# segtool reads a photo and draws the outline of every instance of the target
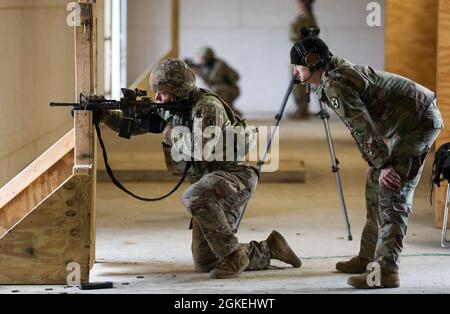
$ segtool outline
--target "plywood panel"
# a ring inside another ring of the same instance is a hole
[[[449,129],[450,125],[450,0],[440,0],[439,17],[439,25],[437,71],[437,90],[439,106],[441,112],[447,128],[442,131],[440,136],[437,141],[437,147],[439,147],[443,144],[450,142],[450,133]],[[435,207],[436,213],[436,225],[441,228],[443,221],[443,213],[446,193],[446,186],[442,186],[437,194],[438,198],[437,206]]]
[[[65,284],[67,275],[66,267],[69,262],[77,262],[81,267],[81,282],[89,282],[89,266],[91,236],[90,229],[90,210],[92,201],[90,191],[92,187],[90,178],[86,176],[74,176],[64,183],[61,187],[42,203],[35,208],[4,236],[0,240],[0,259],[1,263],[0,284]]]
[[[19,193],[13,199],[0,209],[0,237],[46,198],[72,175],[73,163],[73,156],[74,154],[73,149],[57,162]]]
[[[405,76],[433,90],[436,88],[436,61],[437,39],[437,26],[438,8],[439,0],[386,0],[386,70],[395,73]]]

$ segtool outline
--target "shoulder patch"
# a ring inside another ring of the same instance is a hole
[[[340,107],[340,102],[338,98],[339,97],[332,97],[330,98],[331,106],[335,109],[339,109]]]

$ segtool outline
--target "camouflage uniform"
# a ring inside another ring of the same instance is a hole
[[[297,17],[295,21],[291,24],[290,31],[290,38],[293,43],[299,42],[302,39],[300,30],[304,27],[313,27],[317,26],[316,20],[311,10],[306,10]],[[308,111],[308,107],[310,102],[310,96],[307,90],[307,86],[300,84],[296,84],[293,89],[293,93],[295,101],[297,106],[297,110],[294,116],[301,118],[305,118],[309,115]]]
[[[240,244],[233,230],[238,216],[240,207],[254,194],[258,181],[258,176],[255,170],[244,161],[227,161],[227,156],[223,156],[223,161],[208,161],[196,158],[190,171],[191,181],[195,182],[184,194],[182,200],[187,209],[193,216],[192,252],[196,270],[200,272],[208,272],[215,268],[222,258],[242,247],[246,252],[250,263],[246,270],[260,270],[269,268],[270,264],[271,252],[267,242],[252,242],[248,244]],[[181,100],[185,92],[169,82],[184,81],[190,81],[193,85],[188,97],[193,101],[193,109],[190,117],[171,116],[167,117],[173,127],[166,134],[166,145],[173,146],[175,138],[178,145],[184,145],[188,147],[201,141],[203,146],[212,143],[201,136],[200,132],[194,133],[196,129],[202,131],[209,127],[216,127],[224,131],[235,123],[237,119],[231,109],[217,96],[204,90],[195,87],[195,78],[185,76],[190,72],[176,71],[170,71],[174,76],[157,87],[152,84],[154,90],[171,92]],[[121,111],[111,111],[101,120],[114,130],[119,131],[120,122],[122,117]],[[147,133],[144,120],[135,120],[132,131],[133,135]],[[193,139],[189,134],[180,134],[178,126],[186,126],[194,131]],[[158,73],[158,69],[153,70],[151,80],[155,77],[162,76],[167,77],[167,73]],[[180,62],[168,60],[166,66],[170,67],[170,62]],[[196,133],[200,138],[194,138]],[[220,136],[214,139],[219,141]]]
[[[237,84],[239,77],[236,71],[232,69],[229,65],[220,59],[214,58],[211,66],[203,66],[199,67],[199,76],[204,80],[208,87],[212,91],[223,99],[230,106],[236,111],[234,107],[234,101],[238,98],[240,94],[240,90]]]
[[[367,180],[366,187],[367,221],[362,234],[360,256],[362,258],[379,261],[383,270],[395,273],[399,270],[399,260],[407,230],[408,219],[412,207],[414,191],[422,174],[425,158],[443,126],[443,122],[437,106],[434,93],[419,84],[400,76],[366,67],[355,65],[344,59],[333,57],[326,67],[318,91],[319,98],[335,111],[350,130],[364,159],[375,169],[371,183]],[[400,190],[394,191],[378,184],[381,169],[391,164],[403,180]]]
[[[270,265],[270,252],[266,241],[240,244],[233,231],[238,217],[240,207],[253,195],[257,185],[258,177],[254,169],[249,166],[244,162],[232,161],[195,161],[190,174],[194,183],[183,195],[183,203],[193,217],[192,252],[196,270],[200,272],[209,272],[215,267],[219,260],[236,250],[240,245],[244,247],[250,260],[250,264],[247,270],[258,270],[267,269]],[[193,127],[203,130],[208,127],[217,126],[222,130],[233,124],[233,114],[219,98],[213,94],[201,89],[196,89],[193,97],[194,105],[192,113]],[[171,132],[166,135],[166,140],[169,145],[173,145],[172,138],[179,138]],[[182,121],[173,118],[173,126],[184,125]],[[190,141],[188,137],[180,139]],[[222,160],[227,160],[225,155]]]

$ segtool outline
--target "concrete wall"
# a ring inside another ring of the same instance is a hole
[[[288,84],[291,70],[289,56],[291,45],[288,36],[288,27],[297,14],[296,0],[181,0],[181,57],[191,56],[203,45],[211,45],[218,54],[241,72],[242,76],[241,86],[242,94],[237,103],[238,107],[247,113],[263,112],[272,114],[277,110]],[[369,12],[365,10],[370,0],[317,0],[315,6],[317,17],[323,32],[322,37],[327,41],[334,52],[358,63],[369,64],[377,68],[384,68],[384,27],[370,27],[365,23]],[[170,2],[166,0],[134,0],[129,2],[128,65],[128,81],[132,82],[150,65],[154,63],[169,49],[170,23],[169,14]],[[384,1],[377,1],[384,7]]]
[[[52,109],[48,106],[50,101],[75,101],[74,80],[74,52],[73,29],[67,26],[66,19],[67,15],[66,6],[69,0],[0,0],[0,123],[2,127],[0,133],[0,188],[74,126],[68,109]],[[103,63],[99,61],[99,70],[103,69]],[[104,50],[100,49],[100,56]]]

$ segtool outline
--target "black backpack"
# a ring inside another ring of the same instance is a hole
[[[437,151],[435,155],[435,159],[433,164],[432,181],[433,184],[440,187],[441,181],[446,180],[450,182],[450,143],[446,143],[440,147]]]
[[[433,205],[433,190],[434,186],[440,187],[442,181],[446,180],[450,183],[450,143],[446,143],[437,150],[435,154],[435,158],[433,163],[431,183],[430,204]]]

